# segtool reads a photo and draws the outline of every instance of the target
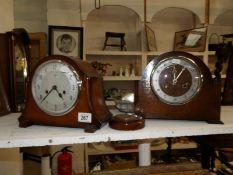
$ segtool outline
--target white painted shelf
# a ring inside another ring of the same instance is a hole
[[[100,129],[93,133],[85,133],[83,129],[79,128],[69,128],[46,126],[39,126],[35,125],[27,128],[20,128],[18,125],[18,118],[20,115],[20,113],[12,113],[6,116],[0,117],[0,148],[20,147],[39,146],[52,145],[67,144],[71,144],[112,141],[127,140],[147,139],[169,137],[191,136],[200,135],[223,134],[233,134],[233,106],[223,106],[221,110],[221,121],[224,122],[224,125],[220,124],[208,124],[203,121],[188,121],[168,120],[150,119],[146,119],[145,126],[143,129],[134,131],[122,131],[111,129],[107,124]],[[117,114],[118,111],[112,111],[113,114]]]

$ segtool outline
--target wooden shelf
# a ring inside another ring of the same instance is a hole
[[[206,51],[202,52],[187,52],[189,53],[196,56],[203,56],[207,54],[208,55],[215,55],[216,52],[214,51]],[[156,55],[160,55],[168,51],[154,51],[152,52],[144,52],[145,55],[150,56]]]
[[[118,150],[114,149],[114,147],[109,146],[105,148],[107,149],[102,150],[98,150],[94,148],[90,147],[88,147],[88,149],[87,153],[89,156],[94,155],[112,154],[131,153],[134,152],[138,152],[138,149],[130,149]],[[186,144],[182,143],[176,143],[172,144],[172,149],[192,149],[197,148],[197,144],[193,142],[191,142]],[[164,150],[168,147],[167,146],[166,144],[160,144],[162,145],[155,146],[151,146],[151,150],[154,151]]]
[[[126,76],[128,77],[124,76],[105,76],[102,78],[106,81],[136,81],[141,79],[141,76]]]
[[[86,55],[116,55],[125,56],[123,55],[128,56],[141,56],[142,54],[142,52],[138,51],[86,51]]]

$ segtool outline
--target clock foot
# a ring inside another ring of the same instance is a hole
[[[24,128],[32,125],[33,123],[30,121],[26,119],[24,119],[21,117],[20,116],[18,120],[19,122],[19,127],[23,127]]]
[[[219,120],[207,120],[206,122],[209,124],[225,124],[221,121]]]
[[[88,133],[93,133],[99,128],[97,126],[93,125],[89,124],[91,125],[87,125],[84,127],[84,131]]]

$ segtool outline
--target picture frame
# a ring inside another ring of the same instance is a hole
[[[153,30],[147,25],[145,25],[146,36],[147,40],[148,48],[149,51],[157,51],[156,43],[155,34]]]
[[[49,55],[62,55],[80,59],[83,59],[83,27],[79,27],[59,26],[49,26]]]
[[[205,50],[206,44],[207,31],[207,27],[202,27],[200,28],[196,28],[187,30],[179,31],[175,33],[174,46],[174,50],[177,51],[182,51],[197,52],[201,52]]]

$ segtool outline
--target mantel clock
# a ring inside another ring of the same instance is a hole
[[[68,57],[57,55],[53,55],[41,60],[37,65],[33,71],[28,84],[26,103],[26,107],[19,119],[20,127],[26,127],[33,124],[47,125],[84,128],[88,132],[92,132],[101,127],[103,123],[107,121],[111,114],[105,104],[103,96],[103,90],[102,79],[98,74],[95,69],[91,67],[88,63],[81,60],[74,60]]]
[[[153,59],[147,66],[143,74],[139,84],[136,102],[136,113],[145,117],[146,118],[176,119],[195,120],[202,120],[218,122],[220,117],[220,107],[221,83],[219,78],[213,79],[208,68],[200,58],[185,52],[173,51],[163,54]]]

